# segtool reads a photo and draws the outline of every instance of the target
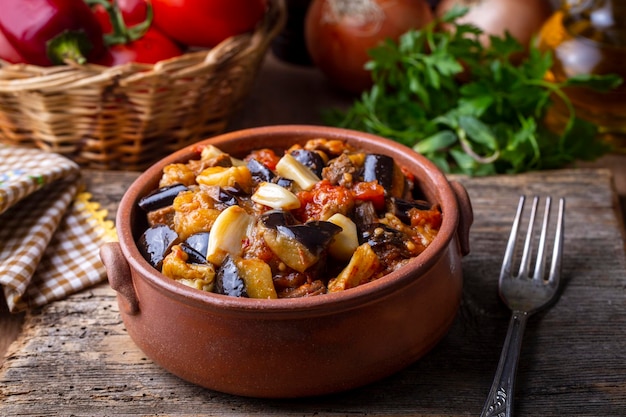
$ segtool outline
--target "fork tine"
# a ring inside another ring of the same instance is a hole
[[[519,201],[517,211],[512,225],[503,260],[501,269],[500,280],[510,277],[513,260],[517,239],[517,234],[519,230],[524,206],[525,199],[525,195],[521,195]]]
[[[550,272],[548,281],[550,285],[558,285],[560,278],[562,266],[562,260],[564,224],[565,200],[564,198],[560,198],[559,203],[559,207],[553,252],[552,256]]]
[[[547,197],[546,200],[543,221],[539,243],[537,252],[537,256],[534,270],[533,279],[538,280],[544,280],[545,267],[547,258],[545,253],[545,249],[548,229],[549,220],[551,205],[551,197]]]
[[[535,196],[532,203],[531,212],[528,225],[524,247],[520,264],[519,272],[517,277],[527,277],[529,273],[530,267],[530,261],[532,253],[532,238],[534,231],[534,225],[536,217],[538,203],[539,201],[539,197]]]

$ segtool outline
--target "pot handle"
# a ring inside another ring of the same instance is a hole
[[[473,210],[469,196],[464,186],[455,181],[451,181],[450,183],[456,196],[459,207],[460,219],[457,231],[462,256],[469,254],[470,250],[470,241],[469,239],[470,229],[473,222]]]
[[[121,296],[120,301],[120,306],[128,315],[135,315],[139,313],[139,304],[133,284],[130,268],[122,252],[118,242],[108,242],[103,245],[100,250],[100,257],[106,269],[109,283],[112,288]]]

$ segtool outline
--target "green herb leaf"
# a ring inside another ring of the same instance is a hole
[[[586,87],[600,91],[609,91],[621,85],[623,81],[618,75],[614,74],[599,75],[589,74],[578,74],[567,79],[563,86],[581,86]]]
[[[452,131],[448,130],[441,130],[433,135],[418,142],[413,148],[417,152],[426,155],[430,155],[435,156],[435,152],[442,151],[451,146],[457,142],[457,137]]]
[[[490,175],[496,173],[515,173],[531,170],[557,168],[578,159],[592,159],[608,151],[608,146],[593,139],[598,131],[595,126],[578,118],[563,88],[568,87],[586,87],[606,91],[613,89],[623,81],[617,76],[575,76],[559,84],[547,81],[544,77],[553,64],[551,55],[541,51],[531,42],[522,61],[512,59],[525,49],[508,33],[501,37],[490,36],[490,47],[485,47],[478,41],[483,32],[473,25],[457,23],[458,18],[467,12],[467,8],[453,8],[439,20],[435,20],[420,31],[410,30],[399,38],[398,42],[388,40],[370,51],[371,60],[366,66],[371,72],[374,85],[346,111],[330,111],[325,113],[325,121],[330,124],[370,132],[396,140],[425,155],[445,172],[457,172],[472,175]],[[558,97],[570,111],[570,117],[563,132],[558,134],[551,131],[543,124],[554,97]],[[451,25],[452,30],[439,30],[442,24]]]

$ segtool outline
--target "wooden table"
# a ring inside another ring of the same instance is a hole
[[[463,301],[456,320],[448,335],[428,355],[399,373],[377,383],[345,393],[319,398],[291,400],[265,400],[242,398],[205,390],[170,375],[146,358],[127,335],[120,318],[114,292],[105,283],[35,311],[13,317],[0,311],[0,342],[11,342],[0,370],[0,415],[174,415],[381,415],[478,416],[493,376],[510,314],[497,298],[497,277],[510,224],[519,194],[567,197],[566,234],[564,268],[565,289],[559,302],[550,310],[532,318],[527,329],[518,378],[516,410],[519,416],[626,416],[626,256],[615,170],[588,168],[481,178],[452,177],[466,186],[474,206],[475,220],[471,234],[472,252],[463,260],[464,282]],[[270,61],[247,105],[230,128],[279,123],[315,123],[319,120],[314,110],[342,100],[309,68],[292,68]],[[118,200],[137,173],[85,171],[93,197],[114,214]],[[283,104],[264,104],[263,93],[275,88],[280,84]],[[288,102],[307,103],[289,111]]]
[[[478,414],[488,390],[506,330],[508,312],[496,297],[497,278],[503,250],[518,196],[524,193],[567,197],[566,238],[563,276],[566,284],[561,299],[551,310],[531,319],[527,330],[519,372],[517,412],[521,416],[616,416],[626,414],[626,307],[625,303],[626,265],[622,233],[616,212],[616,199],[609,170],[565,170],[508,177],[472,178],[454,177],[467,187],[475,212],[475,221],[471,234],[472,253],[462,261],[465,279],[463,301],[457,318],[447,337],[424,358],[390,378],[350,392],[319,398],[295,400],[261,400],[236,397],[202,389],[172,376],[145,357],[126,333],[119,315],[114,293],[105,283],[26,315],[22,332],[16,342],[12,344],[0,373],[0,415],[134,415],[266,415],[390,415],[470,416]],[[86,172],[93,195],[113,212],[117,201],[136,174]]]

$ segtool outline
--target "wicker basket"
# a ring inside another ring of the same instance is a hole
[[[68,156],[85,168],[142,170],[155,161],[180,148],[224,131],[231,116],[240,106],[251,87],[271,41],[283,27],[286,17],[285,0],[269,0],[269,12],[254,33],[229,38],[214,48],[190,53],[152,65],[130,64],[110,68],[96,65],[41,67],[21,64],[9,65],[0,63],[0,143],[36,147]]]

